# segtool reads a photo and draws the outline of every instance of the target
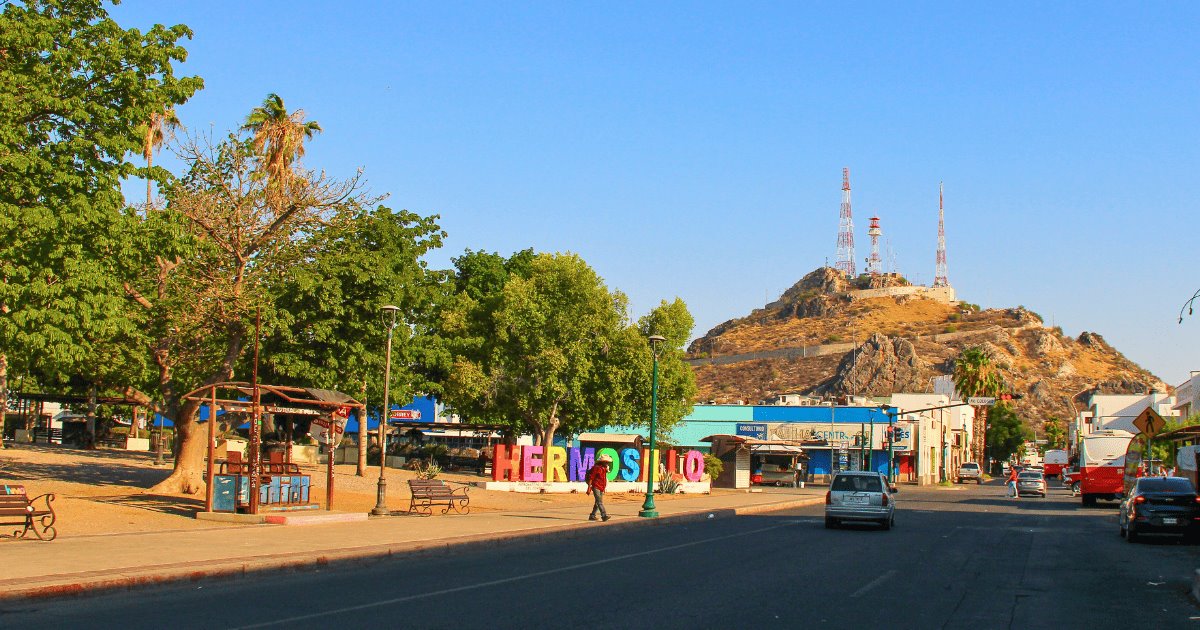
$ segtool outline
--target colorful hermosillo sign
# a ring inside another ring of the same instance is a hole
[[[569,448],[554,446],[547,450],[542,446],[509,446],[501,444],[494,447],[493,458],[493,481],[553,482],[583,482],[599,456],[608,455],[614,461],[607,478],[612,481],[645,482],[647,469],[654,469],[654,481],[658,481],[661,467],[644,465],[650,458],[650,451],[646,449],[624,448],[619,450],[612,448]],[[654,464],[665,463],[665,470],[681,473],[687,481],[699,482],[704,472],[704,459],[701,451],[689,450],[680,458],[675,450],[666,450],[664,463],[662,450],[654,453]]]

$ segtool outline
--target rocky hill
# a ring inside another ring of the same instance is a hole
[[[1145,393],[1150,390],[1167,391],[1165,383],[1126,358],[1096,333],[1083,332],[1077,339],[1065,336],[1059,328],[1048,328],[1037,314],[1023,308],[985,309],[938,295],[928,296],[920,289],[897,289],[911,294],[876,296],[881,292],[860,290],[908,286],[899,276],[860,279],[855,287],[831,268],[821,268],[804,277],[773,303],[742,318],[724,322],[690,345],[689,356],[696,372],[701,401],[754,403],[779,393],[882,396],[901,391],[914,392],[931,391],[933,378],[952,373],[954,361],[965,347],[979,346],[990,354],[1013,391],[1026,394],[1016,407],[1035,428],[1048,416],[1074,417],[1077,396],[1096,387],[1104,393]]]

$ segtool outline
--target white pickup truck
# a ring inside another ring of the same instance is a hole
[[[969,481],[975,481],[977,485],[982,483],[982,479],[983,475],[979,465],[974,462],[966,462],[961,465],[958,471],[956,479],[956,483],[963,483]]]

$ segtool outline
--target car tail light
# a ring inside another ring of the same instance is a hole
[[[1138,495],[1140,496],[1135,497],[1134,502],[1137,504],[1141,504],[1146,502],[1146,498],[1143,496]]]
[[[831,504],[831,491],[827,491],[825,497],[825,504],[827,505]]]
[[[882,505],[886,507],[889,503],[889,499],[887,494],[882,494]]]
[[[1196,503],[1200,504],[1200,495],[1197,495],[1194,499],[1195,503]]]

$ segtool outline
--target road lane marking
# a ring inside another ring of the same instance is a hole
[[[616,556],[588,562],[467,585],[357,605],[236,627],[240,630],[281,625],[408,602],[416,600],[490,587],[562,573],[659,553],[667,552],[728,539],[756,534],[791,526],[796,523],[788,523],[690,542]],[[892,570],[888,575],[896,573]]]
[[[896,570],[892,569],[879,576],[850,595],[851,598],[858,598],[865,594],[896,574]]]

